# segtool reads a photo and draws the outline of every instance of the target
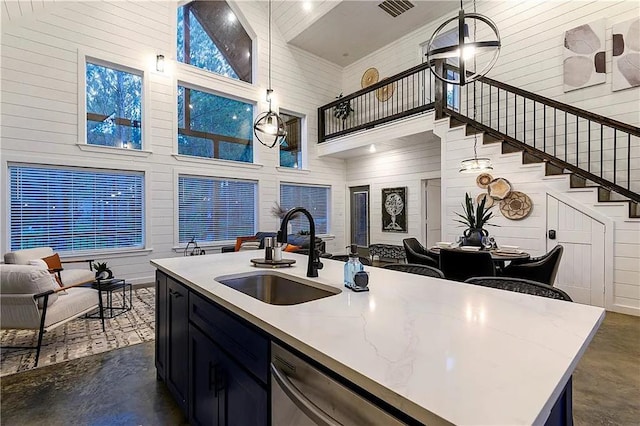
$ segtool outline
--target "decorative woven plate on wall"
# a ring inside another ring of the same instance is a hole
[[[489,208],[493,206],[495,201],[495,200],[486,193],[480,193],[476,198],[476,202],[478,205],[483,201],[481,200],[486,199],[485,204],[485,208]]]
[[[376,96],[378,100],[378,101],[383,102],[387,101],[393,94],[395,90],[395,82],[394,82],[380,88],[376,90]]]
[[[363,74],[362,78],[361,79],[361,88],[365,88],[369,86],[378,82],[379,78],[379,73],[377,69],[372,67],[372,68],[367,69]]]
[[[476,180],[477,186],[483,189],[487,188],[489,183],[493,180],[493,178],[490,174],[486,173],[483,173],[477,176]]]
[[[491,181],[488,185],[488,192],[491,197],[497,200],[501,200],[508,196],[511,191],[511,185],[507,179],[501,178],[496,178]]]
[[[504,217],[513,220],[520,220],[525,218],[530,214],[533,205],[531,199],[525,194],[518,191],[511,191],[509,195],[502,200],[499,205],[500,210]]]

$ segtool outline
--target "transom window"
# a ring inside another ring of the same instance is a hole
[[[9,165],[10,191],[10,242],[11,250],[48,246],[59,252],[67,253],[102,250],[144,248],[144,175],[140,172],[107,171],[77,168],[27,165]]]
[[[86,62],[86,80],[87,144],[141,150],[142,146],[142,73],[139,74],[89,62]]]
[[[243,102],[188,88],[178,85],[178,154],[246,162],[253,162],[252,126],[253,114],[253,105]]]
[[[252,41],[234,13],[225,1],[216,1],[196,0],[178,8],[177,21],[177,60],[217,74],[251,83],[252,79]]]
[[[280,115],[285,124],[287,135],[284,142],[280,146],[280,167],[286,167],[300,169],[302,168],[302,118],[298,116],[281,112]]]
[[[256,231],[256,218],[257,182],[253,181],[235,180],[204,177],[186,176],[179,176],[178,183],[179,201],[179,243],[188,243],[193,237],[199,242],[211,242],[233,240],[239,236],[254,235]]]
[[[304,185],[285,183],[280,184],[280,206],[285,209],[288,210],[294,207],[304,207],[310,212],[314,219],[316,234],[329,234],[329,211],[330,187],[326,186]],[[293,233],[300,233],[300,231],[309,231],[309,225],[306,217],[303,216],[290,221]]]

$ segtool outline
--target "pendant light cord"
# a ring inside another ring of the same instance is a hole
[[[268,41],[269,45],[268,56],[268,63],[269,71],[268,75],[269,85],[269,90],[271,90],[271,12],[272,14],[271,7],[271,0],[269,0],[268,7],[269,5],[268,16],[269,21],[268,30]],[[269,98],[269,104],[271,104],[271,98]]]
[[[474,97],[473,106],[473,119],[476,123],[477,112],[476,91],[476,85],[474,80],[473,85],[474,89],[473,93]],[[476,33],[477,27],[476,22],[474,19],[473,28],[473,44],[475,45],[477,38],[477,31]],[[477,161],[477,132],[474,132],[474,157]],[[477,69],[477,56],[475,53],[473,56],[473,72],[475,73]],[[476,2],[477,1],[473,0],[473,11],[476,15]]]

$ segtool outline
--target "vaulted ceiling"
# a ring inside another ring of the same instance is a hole
[[[453,15],[459,7],[458,0],[387,0],[386,3],[392,3],[385,9],[399,11],[403,8],[409,10],[394,17],[381,7],[382,0],[295,0],[273,0],[272,6],[274,26],[281,32],[286,42],[341,66],[346,66],[420,27],[441,17]],[[69,1],[43,0],[2,0],[0,7],[3,25],[10,23],[16,23],[23,19],[31,19],[56,7],[68,5]],[[267,2],[263,1],[266,10]]]

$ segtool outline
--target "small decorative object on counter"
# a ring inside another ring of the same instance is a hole
[[[113,277],[112,271],[108,268],[107,263],[108,262],[96,262],[92,264],[92,267],[95,271],[95,276],[96,280],[101,280],[114,278]]]
[[[349,260],[345,263],[344,268],[344,284],[346,287],[356,291],[362,291],[360,287],[356,285],[355,280],[355,276],[357,272],[363,271],[364,268],[361,262],[360,262],[356,244],[351,244],[350,247]]]
[[[265,261],[272,261],[273,259],[273,251],[275,239],[275,237],[265,237],[264,239],[265,257]]]

